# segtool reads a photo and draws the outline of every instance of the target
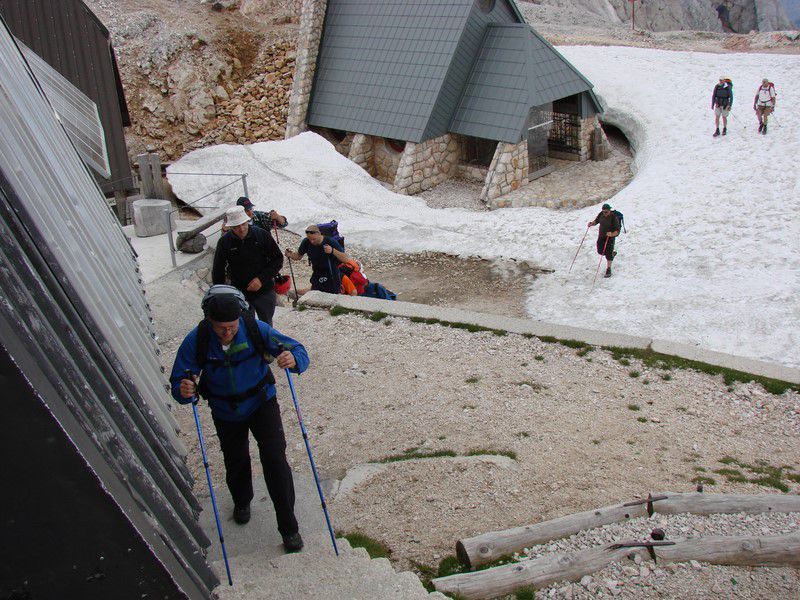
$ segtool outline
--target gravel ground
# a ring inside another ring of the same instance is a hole
[[[338,530],[360,531],[389,545],[395,565],[402,570],[419,563],[434,567],[442,557],[453,553],[456,539],[492,530],[521,525],[617,502],[653,490],[688,491],[698,473],[716,479],[706,492],[770,493],[776,490],[749,482],[737,483],[711,471],[727,466],[719,461],[728,455],[743,464],[756,465],[759,460],[800,473],[800,406],[797,394],[770,395],[757,384],[725,385],[720,378],[682,370],[666,373],[637,363],[622,364],[600,348],[581,356],[576,349],[515,335],[497,336],[387,318],[377,323],[357,315],[330,316],[327,312],[282,310],[276,316],[276,327],[306,344],[313,367],[295,381],[321,476],[340,479],[352,468],[403,453],[449,451],[461,456],[472,451],[513,453],[515,460],[431,458],[401,461],[371,475],[331,503],[333,521]],[[717,588],[730,597],[787,597],[785,585],[799,589],[796,570],[710,568],[655,572],[658,590],[673,590],[666,597],[714,597]],[[174,273],[149,285],[148,296],[155,313],[164,363],[169,369],[181,338],[200,316],[197,283]],[[297,469],[307,469],[305,451],[283,382],[278,394],[285,415],[290,463]],[[633,574],[611,566],[596,577],[618,581],[619,594],[661,594]],[[176,408],[193,473],[202,475],[190,409]],[[206,410],[202,410],[215,480],[222,481],[218,444]],[[791,525],[775,516],[776,521],[753,521],[752,528],[778,533]],[[796,494],[800,485],[786,478],[782,481]],[[196,493],[205,495],[203,478],[197,478]],[[589,593],[584,587],[570,586],[571,594]],[[686,517],[693,527],[707,519]],[[680,525],[668,524],[668,530],[683,534]]]

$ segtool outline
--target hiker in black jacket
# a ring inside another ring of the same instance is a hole
[[[716,129],[713,135],[715,137],[720,136],[719,121],[722,116],[723,127],[722,135],[727,135],[727,118],[731,110],[733,99],[732,81],[724,77],[720,77],[719,82],[713,89],[711,107],[714,111],[715,115],[715,123]]]
[[[271,325],[277,300],[274,288],[274,279],[283,265],[283,257],[277,244],[268,232],[256,227],[250,227],[248,217],[243,206],[236,206],[227,210],[226,217],[230,230],[220,238],[215,253],[212,272],[212,280],[214,284],[225,284],[226,267],[229,269],[231,284],[244,293],[248,302],[257,313],[259,319]]]
[[[607,263],[607,268],[605,273],[605,277],[611,277],[612,273],[611,267],[616,253],[614,250],[615,242],[615,238],[619,235],[621,228],[620,218],[608,203],[602,205],[601,211],[596,218],[588,223],[589,228],[600,224],[596,245],[598,254],[605,256]]]

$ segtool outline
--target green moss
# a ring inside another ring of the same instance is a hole
[[[371,558],[387,558],[392,554],[391,549],[384,544],[364,534],[355,532],[347,533],[337,532],[337,537],[343,538],[347,539],[350,544],[353,548],[360,547],[365,549]]]
[[[695,468],[694,466],[694,471],[699,472],[706,472],[706,470],[704,467],[700,466],[696,466]]]
[[[647,349],[626,348],[618,347],[604,347],[614,358],[622,363],[623,359],[634,358],[643,362],[646,366],[661,369],[682,369],[698,371],[711,375],[722,375],[725,385],[730,386],[737,382],[745,383],[754,382],[759,383],[769,392],[775,394],[781,394],[788,390],[800,392],[800,385],[717,366],[701,362],[663,354]]]
[[[796,483],[800,483],[800,474],[794,473],[785,474],[787,479]]]
[[[624,366],[628,366],[631,364],[629,360],[626,358],[620,358],[619,357],[618,362]]]
[[[515,596],[515,600],[535,600],[536,596],[535,588],[529,587],[524,587],[516,591]]]
[[[639,405],[633,404],[628,404],[627,407],[629,410],[634,411],[639,411],[641,410]]]
[[[482,449],[473,449],[468,451],[465,456],[481,456],[485,455],[494,456],[505,456],[513,460],[517,460],[517,454],[513,451],[509,450],[487,449]]]
[[[534,358],[535,360],[540,361],[544,361],[544,356],[542,355],[536,355]]]
[[[707,476],[702,476],[698,475],[691,479],[691,482],[696,483],[701,483],[709,485],[716,485],[716,480],[711,477]]]
[[[439,563],[437,571],[437,577],[444,577],[460,573],[463,573],[467,571],[467,567],[460,563],[456,556],[450,555],[443,558]]]
[[[479,382],[481,378],[477,376],[473,376],[471,377],[466,379],[465,382],[469,384],[474,384]]]
[[[669,373],[663,373],[665,374],[661,374],[661,379],[665,381],[669,381],[673,378],[672,377]]]
[[[723,476],[727,481],[731,482],[742,483],[747,482],[747,478],[740,470],[736,469],[726,468],[717,469],[712,472]]]
[[[415,459],[449,457],[454,457],[458,455],[452,450],[443,450],[426,452],[413,449],[410,451],[406,451],[400,455],[391,455],[373,462],[382,463],[389,463]]]
[[[632,378],[638,378],[640,375],[639,371],[634,370],[629,372],[629,376]]]
[[[526,431],[521,431],[516,434],[518,438],[522,439],[523,438],[528,438],[530,437],[530,433]]]
[[[761,477],[753,478],[749,480],[752,483],[766,487],[770,487],[776,489],[785,493],[789,493],[789,488],[779,477],[772,475],[766,475]]]
[[[301,312],[306,310],[309,308],[305,305],[298,305],[296,308],[297,311]]]
[[[329,312],[331,316],[338,316],[346,314],[360,314],[360,311],[358,311],[339,306],[334,306],[330,308]]]
[[[369,315],[369,319],[375,322],[379,322],[380,321],[388,316],[387,313],[382,312],[378,311],[373,313]]]
[[[645,417],[638,417],[637,420],[638,422],[643,423],[647,423],[648,421],[649,420]]]

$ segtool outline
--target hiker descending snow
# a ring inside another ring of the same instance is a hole
[[[714,111],[716,128],[713,136],[716,137],[720,135],[720,130],[719,125],[721,116],[723,125],[722,135],[727,135],[727,118],[732,107],[733,97],[732,81],[728,78],[724,77],[720,77],[719,82],[713,89],[711,107]]]
[[[758,132],[764,135],[767,135],[767,124],[769,115],[775,110],[776,102],[776,93],[774,85],[766,78],[764,78],[754,98],[753,108],[758,118],[759,124]]]
[[[607,268],[605,273],[605,277],[609,277],[612,275],[611,266],[616,253],[614,250],[615,238],[619,235],[621,228],[621,220],[618,211],[614,211],[608,203],[602,205],[601,211],[594,220],[588,223],[589,228],[590,227],[600,224],[596,246],[597,248],[597,253],[605,257],[607,261]]]

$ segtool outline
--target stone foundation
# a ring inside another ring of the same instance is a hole
[[[474,165],[461,163],[456,166],[454,176],[470,181],[474,181],[484,183],[488,175],[489,171],[488,167],[480,165]]]
[[[394,181],[394,192],[412,195],[431,188],[448,179],[456,174],[460,153],[458,140],[451,133],[418,144],[407,142],[398,167]]]
[[[306,117],[313,81],[327,4],[327,0],[304,0],[302,6],[296,53],[295,70],[288,110],[285,139],[290,138],[306,130]]]
[[[389,184],[393,184],[395,180],[397,171],[400,164],[402,153],[392,148],[384,138],[373,138],[372,142],[375,177],[380,180]]]
[[[497,198],[517,189],[527,183],[528,173],[528,154],[527,139],[515,144],[502,142],[498,144],[480,197],[483,202],[489,204]],[[501,202],[493,203],[498,207],[505,207],[506,203]]]
[[[374,151],[373,146],[373,137],[362,134],[355,134],[352,140],[348,154],[348,158],[357,164],[374,177],[375,175]]]

